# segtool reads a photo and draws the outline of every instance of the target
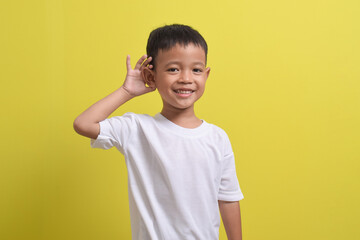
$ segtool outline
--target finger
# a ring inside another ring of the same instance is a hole
[[[127,55],[126,64],[127,66],[127,70],[128,72],[132,70],[131,65],[130,55]]]
[[[152,60],[152,57],[149,57],[143,62],[142,67],[146,66],[145,67],[149,65],[149,64]]]
[[[145,68],[151,70],[152,70],[152,65],[148,64],[152,61],[152,59],[150,56],[142,65],[140,69],[140,71],[144,71],[142,70],[145,69]]]
[[[144,61],[147,57],[146,53],[145,55],[144,55],[140,58],[136,64],[136,65],[134,69],[140,69],[141,66]]]

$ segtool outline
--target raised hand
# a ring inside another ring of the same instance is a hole
[[[131,66],[130,55],[128,55],[127,58],[126,62],[127,68],[127,73],[126,78],[124,82],[123,87],[129,94],[133,96],[137,96],[150,92],[154,91],[156,88],[147,86],[146,85],[145,79],[143,79],[141,72],[146,67],[150,69],[154,66],[148,64],[152,61],[152,57],[147,58],[147,55],[143,55],[137,62],[134,69],[133,70]]]

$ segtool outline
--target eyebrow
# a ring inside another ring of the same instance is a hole
[[[168,62],[165,66],[166,67],[172,64],[179,64],[182,62],[178,61],[172,61]],[[206,65],[202,62],[198,61],[199,62],[193,62],[192,64],[196,65],[200,65],[204,66]]]

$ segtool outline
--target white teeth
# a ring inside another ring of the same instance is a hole
[[[193,92],[194,91],[188,90],[175,90],[177,93],[188,94]]]

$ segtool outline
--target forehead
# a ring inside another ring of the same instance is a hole
[[[206,60],[205,51],[199,46],[195,45],[191,43],[187,45],[186,46],[178,44],[167,50],[159,50],[156,60],[157,65],[165,65],[170,62],[174,61],[184,63],[189,63],[200,62],[204,64],[205,65],[206,64]]]

